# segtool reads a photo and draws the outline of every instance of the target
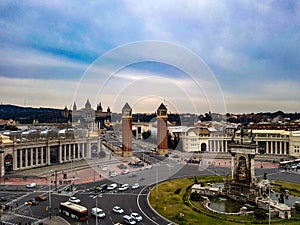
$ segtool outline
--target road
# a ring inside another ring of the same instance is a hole
[[[122,220],[122,215],[137,212],[143,216],[143,221],[139,223],[144,225],[157,224],[168,224],[169,222],[157,215],[148,204],[147,197],[150,187],[157,183],[165,180],[183,177],[204,176],[210,175],[217,176],[228,176],[231,172],[230,167],[218,166],[201,166],[191,164],[187,165],[177,161],[171,160],[165,160],[155,164],[150,168],[133,172],[134,176],[129,174],[123,175],[119,175],[110,179],[103,179],[99,181],[77,184],[77,189],[75,193],[63,191],[59,192],[53,190],[54,186],[51,187],[51,209],[52,215],[58,214],[59,203],[63,201],[67,201],[70,196],[76,196],[82,200],[82,204],[90,210],[97,205],[103,209],[106,214],[105,218],[100,220],[99,224],[112,224]],[[0,197],[6,197],[8,201],[3,203],[14,207],[12,210],[8,210],[2,215],[1,220],[6,222],[11,225],[21,223],[32,223],[48,216],[47,208],[49,209],[49,185],[40,185],[35,189],[28,189],[23,185],[1,185],[0,190]],[[256,168],[256,176],[261,177],[266,173],[268,178],[272,180],[279,180],[288,181],[296,183],[300,183],[300,175],[296,173],[282,172],[275,168]],[[131,185],[137,182],[142,186],[136,190],[129,189],[125,191],[111,191],[96,195],[92,187],[105,183],[109,184],[112,183],[122,184],[127,183]],[[24,205],[26,200],[34,198],[37,194],[41,194],[47,196],[47,201],[39,202],[39,204],[34,206]],[[120,215],[113,213],[112,209],[116,204],[125,210],[125,214]],[[90,216],[88,221],[80,224],[96,224],[95,218]],[[77,224],[73,219],[65,218],[72,224]]]

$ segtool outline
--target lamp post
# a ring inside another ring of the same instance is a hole
[[[51,207],[52,209],[51,200],[51,180],[50,182],[51,176],[49,176],[49,206],[48,210],[49,214],[49,218],[51,219],[52,210]],[[51,175],[53,171],[51,169],[50,173]]]
[[[270,179],[268,183],[269,185],[268,184],[269,188],[268,192],[269,198],[269,216],[268,221],[269,219],[268,223],[269,221],[269,225],[271,224],[271,209],[270,202],[271,204],[270,199],[270,187],[271,183]]]
[[[96,225],[98,225],[98,210],[97,212],[98,207],[98,203],[97,202],[98,197],[96,194],[96,215],[97,213],[96,218]]]
[[[156,165],[156,210],[158,207],[158,165]]]

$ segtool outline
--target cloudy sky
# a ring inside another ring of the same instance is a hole
[[[75,100],[78,108],[84,107],[85,99],[90,99],[93,108],[100,101],[105,109],[108,105],[115,112],[120,111],[126,101],[134,108],[133,112],[154,112],[161,102],[165,103],[170,111],[203,113],[209,111],[239,113],[271,111],[300,112],[300,1],[295,0],[257,1],[244,0],[232,1],[194,0],[188,1],[112,1],[91,1],[59,0],[47,1],[29,0],[23,1],[1,0],[0,8],[0,103],[5,104],[62,108],[66,105],[70,107]]]

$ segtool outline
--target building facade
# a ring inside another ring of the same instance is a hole
[[[228,152],[228,143],[231,141],[233,134],[232,130],[236,130],[236,128],[230,127],[220,130],[213,127],[193,127],[189,128],[183,129],[180,135],[184,151],[189,152],[204,152],[204,151],[220,153],[221,152]],[[255,152],[257,154],[279,155],[300,158],[300,131],[272,130],[252,130],[252,134],[256,145]],[[237,130],[235,134],[238,138],[241,134],[241,131]]]
[[[27,169],[44,166],[74,161],[75,160],[87,159],[98,156],[98,155],[101,150],[101,142],[97,133],[93,134],[89,132],[83,132],[87,135],[78,135],[75,131],[74,135],[67,135],[68,132],[58,132],[58,136],[54,138],[43,138],[43,134],[41,131],[39,138],[14,139],[1,134],[0,143],[0,177],[3,177],[7,173],[13,171]]]
[[[100,129],[104,129],[111,120],[111,111],[109,107],[108,106],[107,111],[103,111],[103,109],[101,103],[98,104],[96,110],[93,109],[89,100],[89,98],[86,103],[84,108],[78,109],[76,103],[73,104],[72,117],[73,124],[75,124],[80,127],[83,128],[87,129],[91,131],[95,131]]]

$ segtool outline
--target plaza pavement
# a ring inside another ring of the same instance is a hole
[[[37,185],[49,185],[49,176],[52,182],[55,179],[53,175],[55,170],[57,173],[57,179],[58,181],[63,179],[62,171],[67,174],[68,178],[72,178],[72,183],[77,184],[98,181],[109,177],[109,171],[114,171],[119,175],[123,170],[117,167],[118,165],[123,164],[128,168],[131,173],[142,168],[132,168],[127,166],[130,161],[136,161],[140,160],[134,157],[130,158],[124,158],[118,155],[115,155],[111,158],[82,160],[69,163],[59,164],[37,168],[29,169],[21,171],[14,171],[13,174],[9,175],[7,179],[1,178],[1,184],[16,185],[25,185],[31,183],[37,183]],[[218,167],[231,167],[231,162],[230,158],[216,158],[206,154],[206,157],[201,157],[201,165],[212,165]],[[191,156],[180,152],[173,152],[170,158],[171,159],[184,165]],[[255,168],[278,168],[278,163],[262,161],[255,161]]]

